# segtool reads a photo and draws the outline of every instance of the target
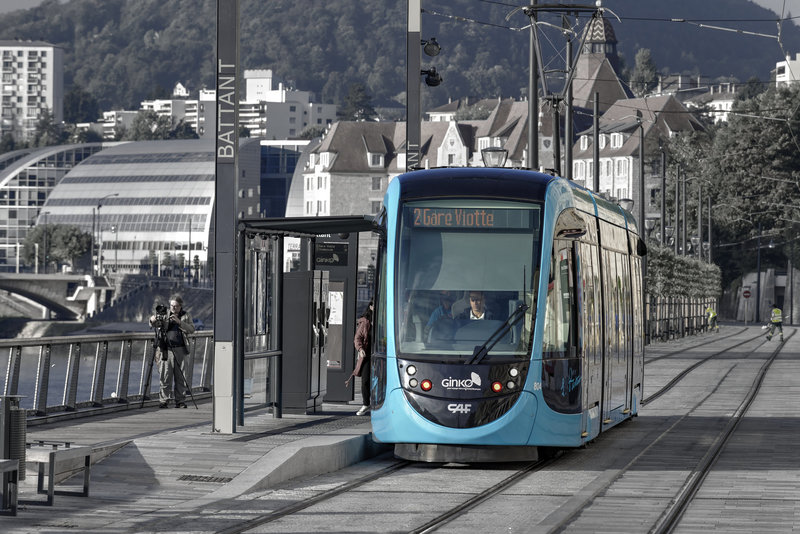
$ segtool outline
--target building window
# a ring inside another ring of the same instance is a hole
[[[599,146],[601,150],[605,148],[606,146],[607,140],[607,136],[604,134],[600,134],[599,139]]]
[[[380,176],[373,176],[372,179],[372,184],[371,188],[373,191],[382,189],[381,188],[381,184],[382,180]]]
[[[588,146],[588,136],[586,135],[582,135],[580,139],[580,150],[587,150]]]
[[[380,210],[381,205],[381,201],[371,201],[371,213],[373,214],[377,214]]]
[[[611,147],[614,148],[620,148],[622,145],[622,134],[618,133],[613,133],[615,134],[611,134]]]
[[[371,167],[379,167],[383,166],[383,154],[372,153],[370,154],[369,155],[369,163]]]
[[[291,105],[290,108],[290,112],[296,112],[296,107],[295,105]]]

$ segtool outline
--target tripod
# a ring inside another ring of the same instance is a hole
[[[154,338],[150,361],[147,372],[145,387],[142,396],[140,408],[144,406],[145,399],[147,399],[150,390],[152,374],[152,370],[157,350],[162,343],[166,346],[165,334],[159,325],[152,326],[154,333]]]

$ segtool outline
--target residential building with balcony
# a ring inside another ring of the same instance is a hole
[[[53,122],[60,123],[63,119],[63,50],[55,45],[41,41],[0,40],[0,56],[2,56],[2,99],[0,103],[0,135],[10,134],[18,141],[26,141],[32,138],[39,120],[48,113],[52,114]]]

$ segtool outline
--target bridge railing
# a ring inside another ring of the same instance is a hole
[[[158,402],[159,380],[158,361],[154,361],[154,337],[152,333],[129,333],[0,340],[0,374],[2,395],[21,395],[20,407],[27,410],[29,420],[54,418],[89,409],[109,412],[154,405]],[[186,379],[196,399],[211,396],[213,348],[213,331],[200,331],[189,336],[189,355],[186,364]]]

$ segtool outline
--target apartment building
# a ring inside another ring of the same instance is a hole
[[[0,134],[12,134],[16,140],[25,141],[33,136],[38,121],[48,112],[52,114],[54,122],[58,123],[63,120],[63,50],[55,45],[40,41],[0,40],[0,53],[2,57],[2,104],[0,108]]]

